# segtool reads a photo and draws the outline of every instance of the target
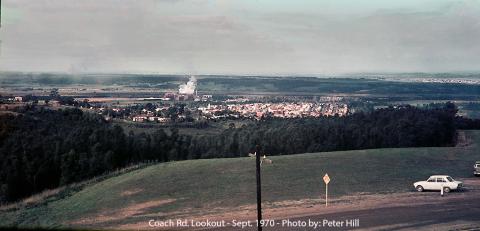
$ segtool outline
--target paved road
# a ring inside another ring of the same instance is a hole
[[[274,227],[265,227],[264,230],[480,230],[480,185],[476,185],[459,192],[452,192],[441,198],[438,192],[427,192],[414,194],[426,199],[424,203],[416,197],[411,198],[401,199],[400,204],[389,206],[384,204],[381,206],[374,206],[373,208],[320,214],[314,215],[310,215],[288,218],[291,222],[297,222],[297,224],[289,226],[281,223],[286,219],[276,219]],[[359,227],[346,226],[345,220],[358,219]],[[323,223],[324,220],[333,221],[344,221],[343,225],[339,223],[336,228]],[[228,227],[215,230],[256,230],[256,227],[238,228]],[[309,221],[322,223],[315,229],[309,225]],[[303,221],[306,227],[298,227],[298,221]]]
[[[306,221],[311,220],[315,221],[332,220],[343,221],[351,219],[359,219],[359,225],[358,229],[385,229],[392,230],[413,229],[417,230],[421,228],[429,230],[430,229],[438,230],[444,228],[448,230],[455,228],[454,224],[460,225],[464,224],[462,228],[469,227],[476,227],[480,228],[480,195],[477,194],[475,197],[464,199],[455,199],[453,200],[447,199],[434,204],[427,204],[408,206],[399,206],[382,208],[365,210],[361,210],[321,215],[315,215],[290,219],[293,220],[301,220]],[[318,229],[336,230],[355,229],[350,227],[328,228],[322,227]],[[292,230],[292,227],[284,227],[283,230]],[[281,230],[283,227],[275,227],[275,230]],[[300,228],[301,231],[308,228]],[[441,200],[445,198],[438,198]]]

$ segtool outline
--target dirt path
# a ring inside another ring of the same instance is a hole
[[[289,201],[268,204],[264,204],[263,218],[273,220],[272,227],[266,227],[265,230],[391,230],[455,230],[469,228],[476,230],[480,229],[480,178],[472,178],[463,180],[467,188],[458,192],[452,192],[441,197],[438,192],[425,192],[421,193],[415,192],[374,195],[362,195],[348,196],[334,199],[329,203],[329,207],[325,207],[323,199],[313,200]],[[192,222],[199,222],[203,221],[218,222],[225,221],[225,227],[216,228],[197,226],[197,230],[207,229],[222,230],[256,230],[256,209],[255,204],[234,209],[219,209],[209,215],[183,218],[188,221],[188,226],[183,228],[175,226],[153,227],[148,224],[148,219],[144,222],[113,227],[114,229],[143,230],[147,229],[160,230],[183,229],[188,230],[192,229]],[[243,228],[233,227],[233,220],[242,221],[246,224],[249,220],[251,225]],[[324,220],[343,222],[343,226],[328,227],[328,223],[324,224]],[[346,221],[358,219],[358,227],[346,227]],[[309,222],[320,222],[316,229]],[[300,226],[305,222],[306,226]]]

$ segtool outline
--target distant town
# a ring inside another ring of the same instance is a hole
[[[48,96],[38,96],[30,95],[6,97],[2,98],[3,103],[1,109],[6,110],[29,105],[44,107],[75,107],[103,115],[106,120],[118,119],[140,123],[153,122],[157,123],[188,122],[224,119],[247,119],[260,120],[270,118],[302,118],[328,116],[345,116],[350,112],[347,104],[343,102],[343,97],[333,96],[325,96],[309,99],[294,97],[282,97],[282,100],[277,100],[273,97],[262,98],[246,96],[226,96],[216,97],[210,94],[197,94],[197,79],[192,76],[187,83],[180,85],[177,92],[167,92],[159,97],[137,98],[108,98],[97,97],[83,98],[67,96],[61,96],[58,89],[53,89]],[[124,103],[120,101],[133,101],[133,103]]]

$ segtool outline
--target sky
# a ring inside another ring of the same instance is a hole
[[[91,73],[140,73],[185,74],[283,75],[316,75],[373,72],[475,72],[480,70],[480,0],[270,0],[35,0],[2,0],[2,26],[0,30],[0,71]]]

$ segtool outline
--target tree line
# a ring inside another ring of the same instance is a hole
[[[409,106],[381,109],[366,113],[362,112],[343,117],[330,117],[294,119],[269,119],[237,128],[231,127],[218,134],[182,135],[176,128],[168,129],[159,129],[150,134],[142,132],[136,133],[124,131],[121,126],[110,123],[100,115],[76,109],[53,110],[42,108],[27,108],[17,114],[0,114],[0,202],[14,201],[43,190],[83,180],[135,163],[150,161],[164,162],[178,160],[246,156],[257,144],[261,144],[267,154],[277,155],[312,152],[377,148],[435,146],[449,146],[455,143],[455,121],[456,107],[452,104],[448,103],[442,108],[422,109]]]

